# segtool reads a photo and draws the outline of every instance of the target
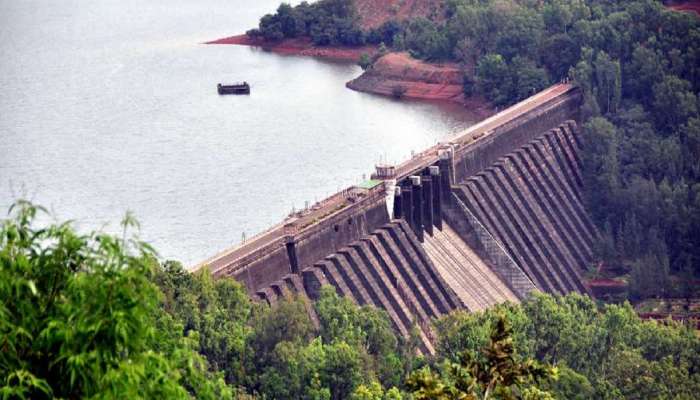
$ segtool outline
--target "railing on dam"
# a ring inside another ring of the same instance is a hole
[[[240,269],[280,248],[287,242],[293,240],[301,240],[311,235],[313,230],[317,229],[324,224],[332,224],[335,219],[345,218],[356,210],[371,202],[375,202],[385,196],[383,182],[372,182],[364,187],[354,186],[344,189],[316,203],[308,208],[293,212],[283,221],[267,230],[256,235],[243,242],[200,263],[192,268],[193,271],[208,266],[213,274],[217,275],[225,271],[226,275],[234,274]]]
[[[483,249],[486,253],[486,259],[491,260],[491,266],[515,293],[519,298],[523,299],[527,297],[536,287],[532,281],[527,277],[512,258],[503,247],[489,232],[456,195],[452,194],[452,199],[459,208],[464,214],[473,231],[478,237],[478,242],[482,245]]]
[[[500,132],[509,129],[508,124],[538,108],[545,106],[549,103],[555,103],[577,89],[571,84],[559,84],[553,86],[486,119],[466,129],[450,140],[433,146],[415,155],[408,160],[395,167],[396,179],[402,179],[415,174],[430,165],[434,164],[438,161],[441,152],[453,152],[457,157],[469,151],[476,145],[484,142]]]

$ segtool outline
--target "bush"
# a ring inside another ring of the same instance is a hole
[[[358,65],[364,70],[366,70],[371,67],[372,63],[370,56],[366,53],[362,53],[359,60]]]
[[[397,84],[392,87],[392,96],[398,99],[402,98],[405,94],[407,89],[403,86],[403,85]]]

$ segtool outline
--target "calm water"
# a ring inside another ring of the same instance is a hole
[[[474,117],[459,108],[420,103],[400,102],[347,90],[343,84],[360,73],[359,67],[300,57],[281,56],[246,47],[201,45],[205,41],[241,32],[255,25],[260,16],[275,9],[279,0],[0,0],[0,208],[4,211],[18,197],[27,197],[50,208],[59,219],[74,219],[81,230],[100,228],[114,230],[127,209],[134,212],[142,224],[141,237],[154,244],[164,258],[176,258],[189,265],[240,241],[243,231],[249,236],[277,222],[290,211],[361,180],[362,174],[369,174],[380,157],[395,162],[473,123]],[[246,79],[252,83],[252,96],[220,96],[215,93],[215,83]]]

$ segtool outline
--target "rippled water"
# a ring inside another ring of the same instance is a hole
[[[52,209],[59,219],[74,219],[82,230],[98,228],[114,229],[126,210],[132,210],[142,224],[141,237],[154,244],[163,256],[191,264],[240,241],[243,231],[249,236],[277,222],[290,211],[361,180],[362,174],[369,174],[380,156],[394,162],[472,124],[475,117],[460,107],[397,101],[347,90],[344,83],[361,73],[358,66],[291,56],[282,56],[247,47],[199,44],[205,41],[241,32],[255,25],[258,17],[277,8],[278,0],[0,0],[0,209],[5,210],[17,197],[27,197]],[[217,96],[215,83],[246,80],[252,84],[252,96]]]

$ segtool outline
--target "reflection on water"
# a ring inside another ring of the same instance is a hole
[[[380,158],[395,163],[472,123],[474,116],[457,106],[404,102],[349,91],[343,84],[361,73],[358,66],[293,56],[282,56],[247,47],[203,45],[199,43],[242,31],[254,25],[259,16],[274,9],[279,1],[227,0],[96,0],[90,1],[0,0],[0,84],[4,91],[0,99],[0,207],[6,209],[17,196],[26,196],[55,210],[60,219],[74,218],[82,229],[93,229],[108,221],[112,230],[127,209],[134,211],[142,224],[142,238],[153,243],[163,256],[191,264],[241,240],[242,231],[250,235],[278,222],[290,209],[320,199],[338,189],[358,182]],[[216,83],[246,80],[252,84],[251,96],[217,96]]]

